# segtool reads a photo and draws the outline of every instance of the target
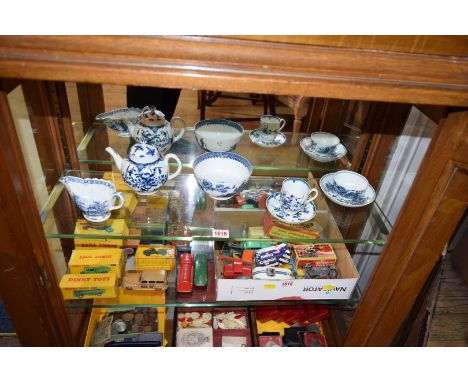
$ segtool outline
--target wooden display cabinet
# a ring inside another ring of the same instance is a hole
[[[348,167],[365,175],[374,187],[378,185],[392,146],[407,116],[411,105],[415,105],[439,125],[398,217],[388,236],[374,272],[345,332],[335,331],[334,343],[346,346],[385,346],[400,343],[414,303],[464,213],[467,204],[468,174],[468,63],[466,55],[467,37],[422,37],[322,36],[164,37],[100,37],[96,36],[48,37],[0,37],[0,171],[2,183],[0,198],[0,293],[23,345],[60,346],[82,344],[89,314],[85,307],[71,309],[64,303],[56,276],[58,262],[50,245],[51,237],[42,225],[52,209],[58,232],[73,232],[76,212],[65,193],[54,193],[54,187],[63,171],[83,169],[67,98],[65,82],[77,82],[82,134],[91,133],[95,116],[104,110],[103,84],[133,85],[277,95],[293,94],[289,101],[295,110],[308,106],[307,116],[301,128],[297,114],[290,141],[298,144],[298,135],[320,130],[341,133],[333,129],[345,123],[346,109],[363,107],[366,117],[360,123],[361,130],[359,142],[350,153]],[[37,195],[28,152],[22,148],[8,96],[18,85],[22,87],[38,156],[49,198],[46,204],[41,204],[41,197]],[[105,129],[92,130],[93,145],[86,146],[87,170],[107,171],[111,168],[105,150],[109,137]],[[347,221],[344,237],[361,238],[362,225],[352,223],[373,211],[341,213],[340,221]],[[66,261],[72,249],[72,239],[57,234]],[[269,174],[268,166],[261,166],[256,174]],[[305,163],[297,172],[311,170]],[[277,167],[271,174],[277,176],[283,170]]]

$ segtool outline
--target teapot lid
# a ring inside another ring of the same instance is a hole
[[[160,159],[160,155],[156,147],[152,145],[142,143],[138,143],[133,145],[130,149],[128,154],[128,158],[132,161],[136,163],[142,164],[146,164],[154,162]]]
[[[140,123],[147,126],[161,126],[165,125],[166,122],[165,115],[159,110],[154,106],[147,107],[147,106],[143,108]]]

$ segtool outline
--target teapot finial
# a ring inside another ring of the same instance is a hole
[[[161,126],[165,125],[166,121],[164,113],[163,113],[154,106],[149,106],[151,107],[145,106],[147,107],[143,108],[141,119],[140,123],[141,123],[146,126]]]

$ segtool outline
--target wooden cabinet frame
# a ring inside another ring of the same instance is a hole
[[[79,37],[36,37],[0,37],[0,78],[123,84],[270,94],[289,94],[313,97],[468,107],[468,58],[447,55],[442,49],[439,55],[338,47],[329,42],[325,46],[215,37]],[[468,112],[451,113],[440,125],[394,228],[371,281],[350,326],[343,345],[391,345],[441,251],[466,208],[468,179]],[[65,311],[61,295],[54,278],[50,278],[46,288],[38,288],[34,297],[31,293],[40,283],[40,268],[51,272],[47,245],[34,202],[8,109],[4,91],[0,95],[2,114],[0,122],[1,142],[0,167],[4,188],[0,201],[1,218],[24,228],[16,230],[2,226],[2,237],[15,237],[22,242],[11,245],[2,240],[0,246],[3,259],[13,258],[14,251],[22,252],[15,262],[15,272],[22,272],[29,298],[23,302],[32,306],[19,308],[20,295],[13,290],[19,283],[13,278],[1,278],[0,285],[4,298],[12,308],[14,323],[25,321],[21,314],[30,314],[33,309],[42,320],[49,320],[43,326],[41,336],[34,338],[31,328],[16,325],[20,339],[26,345],[60,345],[73,343],[71,330],[60,316]],[[11,264],[0,260],[0,272],[4,273]],[[453,45],[466,44],[466,39],[454,37]]]

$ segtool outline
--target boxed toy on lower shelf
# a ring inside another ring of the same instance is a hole
[[[177,320],[176,347],[248,347],[252,346],[247,309],[243,308],[202,308],[198,309],[184,308],[177,309]]]
[[[330,313],[328,308],[318,305],[306,305],[300,306],[255,307],[254,311],[254,322],[257,336],[256,340],[259,347],[324,347],[328,346],[323,328],[322,321],[329,317]]]
[[[99,308],[92,311],[85,342],[85,346],[135,347],[155,347],[164,346],[168,342],[164,340],[165,308],[142,308],[131,309],[107,309]]]
[[[94,236],[91,238],[75,237],[74,242],[76,247],[110,247],[119,248],[123,247],[124,240],[121,238],[114,238],[111,236],[127,236],[129,232],[125,219],[109,219],[102,223],[91,223],[83,219],[78,219],[76,223],[74,234],[77,235],[85,235]]]
[[[240,248],[234,243],[227,243],[223,251],[217,251],[215,256],[216,278],[216,301],[240,301],[290,299],[295,300],[300,299],[307,300],[322,299],[350,299],[359,277],[359,276],[345,244],[316,244],[304,246],[297,246],[293,244],[282,243],[253,251]],[[302,261],[305,257],[309,261]],[[322,260],[314,262],[317,258]]]

